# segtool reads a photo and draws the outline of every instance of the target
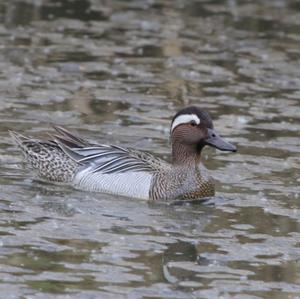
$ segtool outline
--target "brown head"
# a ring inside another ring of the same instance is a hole
[[[211,146],[223,151],[230,151],[235,152],[236,148],[235,146],[221,138],[214,129],[210,115],[206,112],[194,106],[190,106],[179,111],[173,118],[171,125],[171,133],[172,149],[173,163],[178,164],[184,164],[195,163],[200,157],[202,149],[207,145]]]

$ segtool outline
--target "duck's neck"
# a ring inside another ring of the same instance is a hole
[[[180,166],[191,167],[195,168],[200,162],[201,160],[201,150],[195,146],[188,145],[178,142],[177,141],[172,139],[172,162],[174,166]]]

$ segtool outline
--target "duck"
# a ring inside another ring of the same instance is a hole
[[[45,141],[25,136],[14,131],[10,131],[12,138],[23,154],[29,168],[35,170],[39,179],[54,183],[63,183],[71,185],[75,188],[87,191],[107,193],[133,198],[137,198],[149,200],[190,200],[207,198],[215,196],[215,189],[213,181],[201,158],[202,151],[205,146],[210,146],[223,151],[237,152],[236,146],[223,139],[215,130],[209,113],[195,106],[189,106],[178,111],[172,119],[170,127],[171,155],[172,162],[167,162],[149,153],[133,148],[126,148],[116,145],[107,145],[89,142],[61,126],[53,125],[55,133],[50,134],[50,139]]]

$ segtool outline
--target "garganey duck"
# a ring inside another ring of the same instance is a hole
[[[170,129],[172,149],[172,164],[168,163],[148,153],[133,149],[112,145],[106,145],[91,143],[71,133],[67,130],[59,126],[54,126],[56,133],[52,135],[52,141],[42,141],[26,137],[14,132],[10,132],[13,138],[22,151],[29,165],[38,172],[38,178],[52,182],[68,183],[79,189],[108,193],[130,197],[156,200],[179,199],[195,199],[214,196],[214,185],[201,160],[202,149],[207,145],[211,146],[223,151],[236,151],[236,147],[220,137],[214,129],[210,114],[196,107],[192,106],[180,110],[173,118]]]

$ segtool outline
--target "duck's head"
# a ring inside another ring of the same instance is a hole
[[[204,146],[207,145],[214,147],[222,151],[227,151],[236,152],[236,147],[232,144],[226,141],[222,138],[219,135],[214,129],[212,120],[209,114],[205,111],[198,108],[199,107],[191,106],[183,109],[178,112],[173,118],[171,125],[171,135],[172,143],[173,147],[177,145],[182,145],[186,148],[192,149],[199,153],[200,153]]]

